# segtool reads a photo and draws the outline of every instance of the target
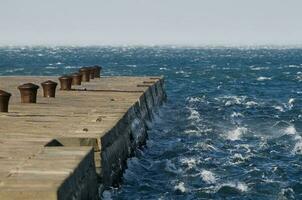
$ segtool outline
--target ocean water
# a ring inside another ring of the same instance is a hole
[[[146,146],[136,151],[136,157],[129,159],[121,187],[108,190],[103,193],[103,199],[233,199],[302,199],[302,96],[302,49],[244,48],[189,48],[155,47],[17,47],[1,47],[0,52],[0,75],[59,75],[72,72],[85,65],[101,64],[104,68],[104,75],[164,75],[166,79],[166,88],[168,100],[154,115],[153,128],[148,132],[149,138]]]

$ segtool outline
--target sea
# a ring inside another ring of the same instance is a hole
[[[98,64],[103,67],[103,76],[127,76],[164,75],[168,100],[162,107],[154,112],[154,120],[148,134],[149,138],[145,146],[137,150],[134,157],[129,159],[120,187],[106,190],[99,198],[106,199],[121,199],[168,200],[223,199],[257,200],[268,199],[302,199],[302,49],[286,47],[196,47],[154,46],[119,46],[115,47],[105,46],[79,47],[75,46],[63,47],[26,46],[22,47],[0,47],[0,76],[25,75],[61,75],[77,71],[80,67]]]

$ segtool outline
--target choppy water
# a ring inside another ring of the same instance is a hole
[[[302,49],[264,49],[166,48],[131,48],[127,47],[113,48],[89,47],[85,48],[69,47],[47,48],[38,47],[34,48],[24,48],[0,48],[0,75],[58,75],[71,72],[84,65],[97,64],[104,66],[104,75],[165,75],[168,101],[157,113],[153,128],[149,133],[149,140],[145,148],[137,151],[137,156],[129,160],[121,188],[104,192],[105,199],[302,199],[302,139],[301,135],[302,121]]]

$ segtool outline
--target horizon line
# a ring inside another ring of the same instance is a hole
[[[269,49],[274,48],[302,48],[302,44],[195,44],[197,45],[189,44],[134,44],[136,43],[130,44],[67,44],[69,43],[63,44],[47,44],[49,43],[41,44],[1,44],[0,42],[0,48],[12,48],[33,47],[80,47],[78,48],[85,47],[138,47],[158,47],[179,48],[252,48],[250,49],[257,48],[265,48]]]

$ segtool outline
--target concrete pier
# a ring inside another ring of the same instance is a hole
[[[0,113],[0,199],[47,199],[97,199],[99,195],[99,190],[118,184],[128,158],[136,148],[145,143],[147,135],[146,131],[148,122],[152,120],[152,114],[166,99],[163,77],[105,77],[94,79],[90,82],[86,82],[79,86],[73,86],[71,91],[56,90],[56,98],[44,98],[42,88],[38,90],[37,104],[27,104],[21,103],[20,91],[16,88],[21,84],[30,82],[40,86],[43,81],[51,80],[59,83],[58,77],[0,77],[0,89],[10,92],[11,96],[8,113]]]

